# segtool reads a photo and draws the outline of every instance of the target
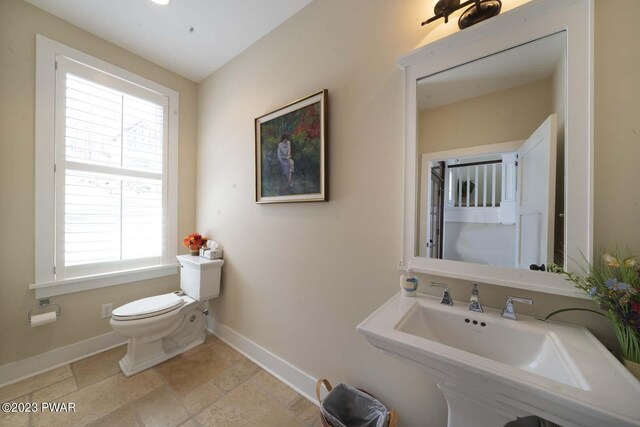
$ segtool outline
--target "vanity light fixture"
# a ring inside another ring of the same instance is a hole
[[[159,5],[168,5],[170,1],[171,0],[150,0],[153,2]]]
[[[423,26],[443,17],[447,24],[449,16],[456,11],[467,6],[471,6],[463,12],[458,21],[458,25],[461,30],[497,15],[500,13],[502,4],[501,0],[469,0],[462,3],[458,0],[438,0],[434,8],[434,16],[420,24]]]

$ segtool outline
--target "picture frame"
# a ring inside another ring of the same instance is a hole
[[[328,201],[327,171],[328,145],[327,131],[328,127],[327,107],[328,103],[328,90],[324,89],[320,91],[293,102],[255,119],[255,200],[257,204]]]

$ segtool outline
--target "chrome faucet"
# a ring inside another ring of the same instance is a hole
[[[453,300],[452,300],[450,291],[447,285],[431,282],[431,286],[443,288],[443,292],[441,300],[441,302],[439,303],[451,306],[453,305]]]
[[[513,302],[518,302],[527,304],[532,306],[533,302],[532,299],[508,296],[506,300],[504,308],[502,313],[502,317],[508,319],[517,320],[513,304]]]
[[[482,313],[483,311],[482,306],[479,302],[479,297],[478,284],[473,283],[473,288],[471,294],[470,302],[468,310]]]

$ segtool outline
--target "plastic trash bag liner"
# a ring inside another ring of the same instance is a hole
[[[331,390],[321,404],[320,410],[326,421],[334,427],[386,427],[389,419],[389,411],[381,402],[369,395],[348,385],[340,383]]]
[[[536,416],[528,416],[523,418],[518,418],[517,420],[509,422],[503,427],[562,427],[559,425],[543,419]]]

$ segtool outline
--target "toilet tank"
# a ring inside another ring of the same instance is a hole
[[[177,258],[180,265],[180,286],[185,294],[199,301],[204,301],[218,296],[220,291],[221,270],[224,260],[210,260],[202,257],[191,255],[178,255]]]

